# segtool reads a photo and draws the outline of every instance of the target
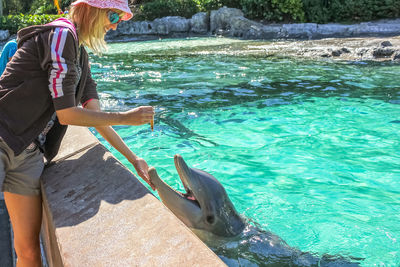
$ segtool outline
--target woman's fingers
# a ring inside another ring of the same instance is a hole
[[[126,124],[131,125],[140,125],[148,123],[150,123],[153,119],[155,112],[154,113],[154,108],[150,106],[142,106],[137,108],[128,111],[124,113],[126,117]]]
[[[154,190],[156,189],[154,185],[151,183],[150,178],[148,172],[149,167],[145,160],[141,158],[138,158],[134,164],[133,164],[138,174],[145,182],[149,184],[150,187]]]

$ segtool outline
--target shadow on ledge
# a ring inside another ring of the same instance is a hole
[[[147,194],[152,195],[145,186],[135,179],[133,174],[117,160],[102,145],[98,144],[84,152],[81,152],[55,164],[49,166],[44,172],[42,177],[45,194],[52,211],[56,228],[76,225],[89,219],[97,214],[102,201],[112,204],[117,204],[125,200],[136,200],[142,198]]]

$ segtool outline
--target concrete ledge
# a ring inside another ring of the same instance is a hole
[[[46,168],[43,174],[42,191],[44,206],[44,219],[42,231],[42,237],[45,247],[49,266],[190,266],[226,266],[223,262],[205,245],[153,195],[136,179],[134,175],[113,156],[85,127],[70,127],[63,142],[60,155],[56,159],[56,163]]]

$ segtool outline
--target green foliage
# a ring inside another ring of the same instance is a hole
[[[147,2],[140,6],[135,16],[135,20],[152,20],[163,17],[168,16],[181,16],[187,18],[200,11],[200,7],[197,5],[196,1],[190,0],[154,0],[156,1]]]
[[[14,14],[27,13],[29,10],[32,3],[32,1],[30,0],[2,0],[3,4],[3,13],[6,14]]]
[[[332,10],[335,17],[331,18],[337,21],[368,21],[372,20],[385,18],[396,17],[400,15],[400,0],[351,0],[345,1],[341,0],[337,0],[332,2]]]
[[[153,20],[156,18],[167,16],[180,16],[188,18],[198,12],[214,10],[224,6],[235,8],[243,9],[247,17],[254,19],[261,19],[279,21],[303,21],[304,19],[302,0],[156,0],[152,1],[144,1],[137,11],[136,11],[135,20]]]
[[[400,0],[152,0],[143,0],[141,5],[138,10],[135,20],[151,20],[165,16],[177,16],[190,17],[197,12],[215,10],[223,6],[242,9],[247,17],[251,19],[257,19],[269,21],[298,22],[313,22],[317,23],[338,22],[352,22],[373,20],[385,18],[393,18],[400,17]],[[37,1],[45,1],[43,0],[34,0]]]
[[[240,0],[241,5],[244,12],[247,17],[253,19],[261,19],[269,21],[304,21],[304,16],[303,5],[301,0]]]
[[[308,22],[322,23],[326,23],[330,21],[331,20],[330,7],[330,0],[303,0],[303,6],[305,14],[305,20]]]
[[[201,8],[201,11],[206,11],[215,10],[220,8],[224,6],[231,8],[236,8],[241,9],[241,5],[240,0],[198,0],[198,6],[202,7]]]
[[[334,22],[348,22],[367,21],[386,18],[394,18],[400,16],[400,0],[303,0],[303,4],[305,13],[306,21],[319,23]]]
[[[61,9],[65,11],[66,10],[68,9],[71,3],[72,2],[75,0],[59,0]]]
[[[57,14],[57,10],[54,4],[53,0],[3,0],[3,14],[13,15],[24,14]],[[62,10],[66,10],[69,6],[72,0],[58,0]]]
[[[31,9],[30,9],[29,13],[38,15],[41,14],[57,14],[57,10],[55,6],[54,5],[53,0],[34,0],[32,3]]]
[[[217,9],[224,6],[242,9],[248,18],[279,22],[313,22],[317,23],[338,22],[351,22],[366,21],[387,18],[393,18],[400,17],[400,0],[142,0],[140,5],[135,11],[135,20],[152,20],[166,16],[180,16],[188,18],[196,13],[201,11],[205,12]],[[17,14],[34,14],[38,15],[49,14],[57,14],[57,10],[52,0],[3,0],[3,14],[11,14],[16,16],[9,19],[2,18],[2,27],[15,30],[26,25],[31,25],[29,21],[33,21],[38,20],[29,17]],[[73,0],[58,0],[62,10],[66,10],[70,5]],[[38,19],[41,21],[46,22],[46,19]]]
[[[225,6],[233,8],[241,8],[240,1],[242,0],[156,0],[152,1],[146,0],[147,1],[142,1],[140,6],[135,12],[134,20],[152,20],[166,16],[180,16],[188,18],[198,12],[201,12],[219,9],[221,7]]]
[[[4,30],[9,30],[11,34],[17,33],[16,32],[20,29],[28,26],[35,25],[39,25],[48,23],[62,16],[57,15],[25,15],[22,14],[18,15],[12,15],[4,16],[0,17],[0,28]]]
[[[54,4],[54,0],[33,0],[32,3],[29,13],[32,14],[38,14],[36,15],[43,14],[57,14],[57,9]],[[71,0],[58,0],[61,10],[65,11],[66,9],[70,6]]]

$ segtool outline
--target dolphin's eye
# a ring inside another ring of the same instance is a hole
[[[213,224],[215,220],[214,217],[215,216],[210,215],[209,214],[206,218],[207,223],[212,224]]]

